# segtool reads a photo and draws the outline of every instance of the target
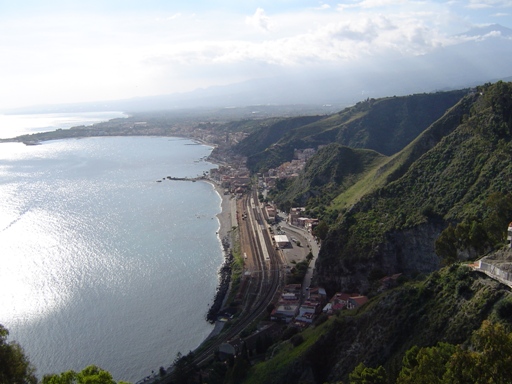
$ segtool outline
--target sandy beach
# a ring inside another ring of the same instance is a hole
[[[232,212],[236,213],[236,209],[234,212],[232,207],[233,205],[234,199],[231,198],[231,194],[224,195],[224,189],[215,183],[211,182],[217,192],[220,196],[222,200],[221,205],[221,212],[216,216],[219,220],[220,224],[219,233],[218,233],[221,240],[225,238],[231,230],[233,226],[237,226],[236,220],[236,216],[233,215]]]
[[[217,216],[220,225],[217,233],[222,244],[224,255],[224,260],[223,264],[219,270],[219,283],[213,303],[207,315],[207,320],[211,322],[216,322],[218,312],[219,312],[223,305],[224,300],[227,295],[229,288],[231,276],[231,264],[233,257],[231,250],[232,244],[231,245],[232,240],[229,232],[231,231],[232,227],[237,225],[236,220],[236,200],[231,198],[231,194],[225,195],[223,188],[211,181],[209,181],[221,197],[221,211]],[[215,334],[221,329],[217,329],[211,333]]]

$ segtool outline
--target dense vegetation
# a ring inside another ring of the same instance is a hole
[[[359,103],[336,114],[322,117],[316,116],[288,119],[279,121],[251,134],[234,149],[248,157],[248,166],[253,172],[272,168],[292,159],[294,149],[302,149],[335,143],[354,148],[367,148],[386,155],[391,155],[401,150],[463,97],[467,90],[456,91],[431,94],[421,94],[402,97],[393,97],[381,99],[368,99]]]
[[[512,86],[506,82],[477,88],[477,92],[462,99],[457,108],[450,110],[441,120],[426,131],[423,135],[432,138],[431,131],[444,129],[445,136],[438,136],[437,142],[431,139],[431,147],[425,147],[421,136],[402,152],[421,154],[409,166],[392,177],[388,177],[383,185],[364,195],[334,222],[325,241],[317,264],[320,280],[337,290],[343,287],[341,280],[332,284],[332,273],[349,273],[368,267],[366,277],[371,269],[378,268],[387,274],[402,272],[409,274],[434,271],[444,262],[449,262],[461,257],[473,257],[503,244],[506,225],[512,214],[512,165],[510,161],[512,150],[512,122],[511,118]],[[361,283],[356,287],[364,288],[364,273],[359,273],[357,278]],[[410,235],[415,235],[418,244],[412,245]],[[442,232],[436,246],[435,241]]]
[[[436,372],[437,367],[433,362],[421,368],[414,368],[412,355],[421,350],[425,353],[433,353],[427,348],[433,348],[441,342],[456,346],[448,350],[467,354],[465,359],[459,361],[458,369],[478,374],[473,367],[478,350],[468,350],[463,346],[469,346],[473,334],[484,324],[483,333],[490,329],[489,320],[503,334],[512,331],[512,300],[509,290],[500,284],[477,273],[462,265],[453,265],[434,273],[425,280],[408,282],[397,288],[374,297],[368,304],[356,311],[343,311],[322,324],[301,333],[303,340],[297,347],[288,341],[275,343],[266,354],[273,358],[252,367],[246,383],[334,383],[339,381],[361,383],[356,377],[358,370],[361,377],[362,367],[356,368],[361,364],[372,369],[382,366],[381,372],[385,372],[386,381],[377,381],[384,383],[394,383],[396,379],[412,369]],[[511,336],[500,340],[505,352],[511,349]],[[483,378],[491,368],[479,365],[480,373]],[[399,382],[444,382],[440,381],[406,381],[404,376]],[[498,361],[506,362],[509,356]]]
[[[499,82],[475,88],[451,106],[395,153],[390,152],[360,160],[371,153],[341,146],[332,131],[318,126],[330,119],[346,118],[345,123],[358,123],[357,139],[348,134],[349,145],[364,147],[375,128],[362,123],[375,124],[372,108],[394,99],[369,100],[339,114],[299,128],[288,134],[288,142],[296,147],[298,138],[309,144],[318,143],[310,137],[321,137],[334,141],[311,159],[297,179],[279,183],[273,197],[281,206],[304,205],[321,220],[322,246],[316,265],[317,283],[325,286],[330,294],[338,290],[365,292],[374,297],[366,306],[355,312],[346,311],[315,327],[302,332],[300,342],[282,341],[273,345],[267,353],[267,361],[254,365],[245,382],[294,383],[352,382],[357,383],[401,383],[508,382],[511,374],[507,368],[512,326],[512,302],[509,289],[456,263],[462,259],[473,259],[503,247],[507,224],[512,218],[512,84]],[[395,289],[377,295],[381,276],[400,273],[411,281]],[[400,122],[395,120],[389,132],[380,125],[380,141],[393,141]],[[287,144],[282,140],[263,151],[269,155],[279,153]]]
[[[9,334],[8,330],[0,324],[0,384],[27,384],[38,383],[34,373],[35,369],[27,359],[21,346],[15,342],[8,342],[7,338]]]

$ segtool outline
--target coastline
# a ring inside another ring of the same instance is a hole
[[[210,180],[204,180],[211,184],[221,199],[221,210],[217,217],[219,224],[217,235],[221,244],[224,260],[219,270],[219,283],[215,294],[213,303],[210,307],[206,316],[206,320],[211,323],[216,323],[217,317],[222,308],[229,289],[231,277],[231,264],[233,260],[232,247],[232,241],[230,231],[233,226],[232,211],[232,200],[231,195],[225,195],[223,189],[216,183]],[[220,331],[217,325],[208,338]]]

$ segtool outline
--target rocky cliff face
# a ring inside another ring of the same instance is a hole
[[[317,283],[326,287],[329,292],[341,291],[366,293],[372,288],[373,280],[383,276],[398,273],[402,273],[407,276],[430,273],[440,268],[442,262],[435,252],[435,241],[446,225],[441,222],[431,222],[404,230],[396,230],[385,235],[385,241],[375,245],[368,257],[359,259],[345,258],[336,258],[336,243],[332,239],[324,244],[316,264],[316,275]]]

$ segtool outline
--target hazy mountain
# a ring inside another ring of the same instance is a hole
[[[52,106],[43,106],[30,109],[40,111],[103,110],[143,111],[203,107],[221,107],[269,104],[332,104],[341,107],[353,104],[368,97],[381,97],[461,88],[498,80],[507,80],[512,74],[509,63],[512,56],[512,30],[500,25],[493,25],[473,29],[452,38],[458,43],[439,48],[425,55],[398,59],[369,59],[351,66],[323,68],[308,73],[302,72],[276,77],[250,80],[245,82],[223,86],[216,86],[184,93],[110,101]]]

